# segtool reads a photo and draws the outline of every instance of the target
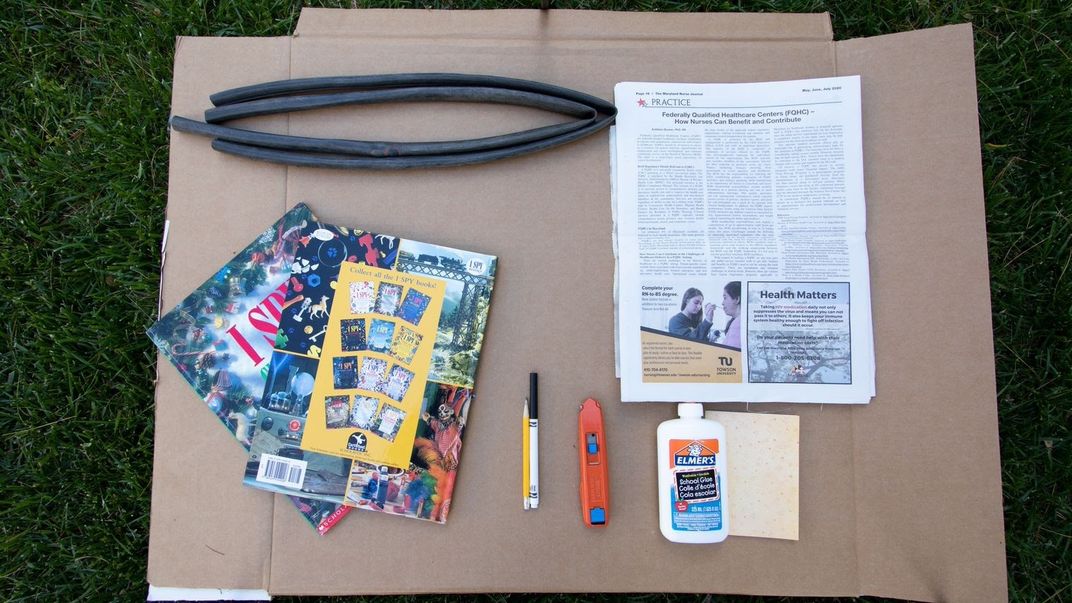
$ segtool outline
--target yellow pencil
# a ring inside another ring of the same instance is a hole
[[[529,421],[528,400],[524,399],[523,422],[523,429],[522,448],[523,452],[522,465],[523,508],[527,511],[530,507],[529,488],[529,447]]]

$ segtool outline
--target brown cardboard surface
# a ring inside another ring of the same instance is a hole
[[[183,296],[289,206],[305,200],[323,220],[499,255],[499,272],[451,516],[445,527],[354,511],[326,537],[317,536],[286,502],[241,486],[244,457],[165,362],[157,390],[157,427],[149,579],[156,586],[267,588],[274,594],[519,591],[661,591],[815,595],[885,594],[922,599],[1002,599],[1005,585],[992,354],[970,28],[957,27],[833,44],[827,15],[672,15],[553,11],[305,11],[292,39],[181,39],[176,58],[173,113],[199,119],[212,91],[253,82],[314,75],[447,71],[503,75],[550,82],[609,98],[618,80],[753,81],[860,73],[863,77],[865,159],[879,394],[867,408],[771,405],[763,410],[800,415],[800,541],[737,538],[709,548],[670,544],[658,535],[654,427],[675,414],[673,405],[620,405],[614,376],[610,191],[605,133],[553,151],[482,166],[402,173],[344,172],[273,166],[231,158],[212,151],[206,139],[174,133],[171,145],[170,234],[162,281],[165,308]],[[432,139],[520,129],[546,118],[517,108],[414,105],[303,113],[256,122],[256,127],[316,135]],[[609,527],[586,531],[579,517],[574,433],[577,405],[588,395],[604,402],[613,498]],[[523,513],[518,500],[517,412],[531,369],[541,372],[541,508]],[[205,228],[204,216],[219,216],[219,228]]]
[[[161,357],[158,368],[148,581],[158,587],[179,587],[204,584],[222,588],[266,589],[268,584],[268,552],[272,541],[271,516],[274,500],[241,485],[246,453],[221,427],[183,378]],[[233,158],[221,163],[198,146],[177,144],[170,149],[169,205],[166,218],[170,222],[161,282],[161,308],[166,312],[213,274],[285,210],[280,192],[285,185],[285,170],[261,165],[240,166]],[[179,38],[177,45],[172,104],[175,113],[194,114],[205,102],[202,86],[214,90],[242,81],[251,82],[287,77],[288,39],[215,39]],[[263,127],[280,131],[286,120],[265,120]],[[235,169],[243,174],[235,179],[230,175]],[[208,63],[211,53],[220,53]]]
[[[853,412],[857,532],[859,581],[875,594],[916,599],[981,601],[1001,596],[1006,590],[1003,525],[985,227],[971,27],[964,25],[838,44],[838,71],[862,74],[865,174],[872,273],[878,395],[870,407]]]
[[[531,10],[431,11],[401,11],[386,9],[347,11],[324,9],[304,9],[295,30],[295,36],[332,36],[354,38],[416,38],[428,40],[459,39],[529,40],[550,39],[663,41],[668,40],[778,41],[799,40],[828,41],[832,39],[831,21],[826,14],[740,13],[721,14],[714,19],[690,13],[663,14],[656,19],[637,17],[636,13],[575,10],[536,11]]]

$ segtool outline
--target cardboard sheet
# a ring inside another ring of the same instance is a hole
[[[866,408],[770,404],[764,411],[800,416],[800,540],[733,538],[719,546],[675,546],[658,535],[655,490],[655,427],[676,413],[673,404],[619,405],[613,355],[611,223],[607,141],[605,133],[550,152],[481,166],[396,173],[326,171],[261,164],[215,153],[207,139],[172,133],[168,214],[170,233],[162,279],[162,305],[171,307],[287,208],[303,200],[326,220],[499,255],[500,268],[452,511],[445,527],[355,511],[325,537],[316,536],[285,500],[241,486],[245,458],[168,363],[160,364],[148,579],[154,586],[264,589],[273,594],[369,594],[435,592],[712,592],[787,595],[879,595],[924,600],[1004,600],[1006,585],[992,344],[971,28],[956,26],[834,44],[828,15],[678,15],[557,11],[304,11],[293,38],[180,38],[176,55],[172,113],[200,119],[212,91],[256,82],[319,75],[442,71],[492,74],[545,81],[610,98],[616,81],[751,81],[856,74],[862,75],[864,147],[878,395]],[[540,113],[517,108],[411,105],[311,112],[251,121],[253,127],[302,135],[411,140],[466,138],[544,123]],[[590,395],[605,408],[613,495],[612,524],[605,530],[585,530],[579,516],[574,431],[577,404]],[[516,413],[531,370],[541,373],[541,508],[526,514],[516,500],[520,476]]]

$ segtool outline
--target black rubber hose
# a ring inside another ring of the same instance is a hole
[[[515,146],[479,152],[441,155],[390,157],[366,157],[332,154],[318,154],[272,149],[214,139],[211,145],[215,150],[242,157],[292,166],[341,169],[377,169],[396,170],[418,168],[433,168],[472,165],[510,158],[559,146],[584,137],[612,124],[612,117],[602,117],[586,127],[566,135]]]
[[[571,142],[600,130],[612,124],[617,111],[613,104],[591,95],[544,83],[493,76],[437,73],[312,78],[271,82],[224,91],[210,96],[216,107],[205,111],[206,124],[175,115],[170,123],[176,131],[213,137],[213,149],[244,157],[289,165],[351,169],[398,169],[440,167],[477,164],[539,151]],[[444,101],[510,104],[536,108],[577,118],[573,121],[501,135],[467,140],[401,142],[325,139],[268,133],[219,125],[223,122],[247,117],[346,105],[393,102],[440,102]]]
[[[595,117],[596,110],[583,104],[553,96],[521,91],[484,87],[414,87],[379,90],[368,90],[326,94],[277,97],[231,104],[205,110],[205,122],[214,123],[257,116],[351,105],[372,104],[395,102],[461,102],[507,104],[535,108],[579,118]]]
[[[342,139],[324,139],[276,134],[236,128],[201,122],[174,115],[169,123],[177,131],[207,136],[226,141],[274,149],[319,153],[378,157],[427,155],[464,153],[502,148],[552,138],[581,129],[593,123],[595,118],[556,124],[509,134],[475,139],[435,142],[412,142],[366,141]]]
[[[354,76],[335,76],[281,80],[230,89],[211,95],[210,100],[215,107],[252,100],[300,93],[350,89],[374,89],[423,86],[490,87],[530,92],[558,97],[591,106],[601,113],[613,114],[617,111],[613,103],[588,94],[559,86],[528,80],[498,76],[449,73],[405,73],[393,74]]]

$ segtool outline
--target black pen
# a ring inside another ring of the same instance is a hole
[[[529,416],[529,509],[538,508],[539,500],[538,457],[538,407],[537,374],[533,371],[530,375],[530,388],[528,404]]]

